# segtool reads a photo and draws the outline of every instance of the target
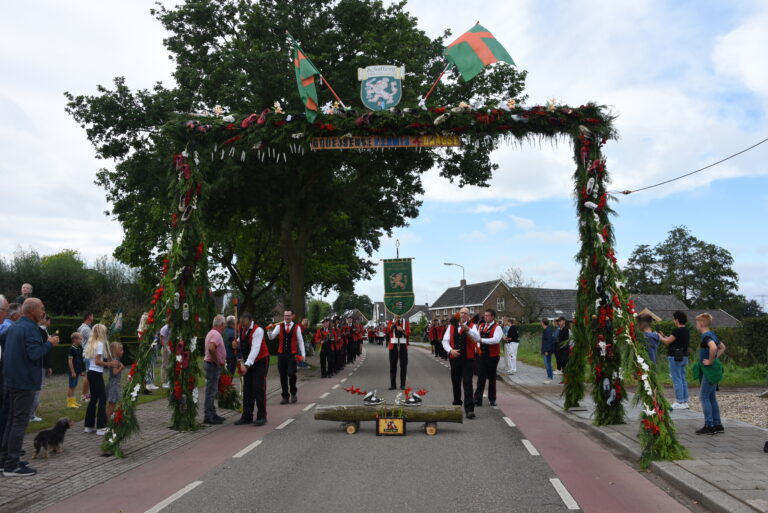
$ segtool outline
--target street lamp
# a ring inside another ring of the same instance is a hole
[[[466,285],[465,274],[465,270],[464,266],[456,263],[444,262],[444,266],[456,266],[462,268],[462,299],[463,299],[462,303],[462,307],[466,307],[466,296],[465,291]]]

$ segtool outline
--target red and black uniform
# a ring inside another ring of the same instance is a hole
[[[494,321],[490,323],[481,323],[478,328],[481,343],[482,353],[478,359],[478,379],[477,386],[474,397],[475,404],[482,405],[483,396],[486,380],[488,383],[488,398],[491,405],[495,405],[496,399],[496,383],[497,369],[500,357],[500,342],[503,335],[503,331],[500,325]]]
[[[331,330],[326,327],[322,327],[315,332],[314,340],[315,344],[321,344],[320,355],[321,378],[327,378],[333,376],[333,363],[332,354],[333,334]]]
[[[243,411],[238,424],[253,422],[254,402],[256,407],[256,419],[266,421],[267,416],[266,407],[266,400],[267,376],[269,364],[269,350],[265,340],[263,330],[252,321],[248,328],[241,328],[239,332],[239,350],[247,370],[243,377],[243,388],[242,392],[243,404]]]
[[[428,336],[431,344],[433,348],[433,352],[435,356],[440,356],[442,347],[440,333],[439,325],[433,323],[430,327],[428,332]]]
[[[353,338],[355,346],[355,351],[353,361],[355,361],[357,356],[362,355],[362,343],[365,331],[363,327],[359,324],[355,322],[353,329]]]
[[[293,322],[289,324],[284,322],[277,325],[269,335],[270,339],[278,338],[278,367],[282,392],[282,404],[288,403],[290,397],[290,402],[297,402],[297,357],[304,358],[305,352],[303,338],[301,328],[297,323]]]
[[[408,355],[408,348],[410,333],[410,325],[404,318],[391,322],[387,330],[387,341],[389,353],[391,390],[396,388],[397,367],[399,359],[400,365],[400,385],[401,389],[405,389],[407,375]]]
[[[467,414],[474,411],[473,390],[473,366],[475,359],[477,343],[475,339],[477,332],[473,324],[469,323],[470,331],[460,332],[458,324],[451,324],[446,327],[442,340],[443,349],[449,354],[453,396],[453,405],[463,405]],[[451,350],[459,351],[459,356],[454,356],[450,354]],[[464,400],[462,404],[462,387],[464,394]]]
[[[356,353],[354,341],[354,324],[345,324],[342,329],[342,335],[344,339],[344,357],[346,363],[352,363],[355,359],[354,357]]]
[[[334,343],[333,347],[334,349],[333,359],[334,363],[334,372],[338,373],[342,371],[345,365],[344,348],[344,339],[342,335],[342,330],[338,326],[333,329]]]

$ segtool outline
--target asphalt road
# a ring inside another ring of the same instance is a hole
[[[439,423],[437,436],[428,436],[413,423],[406,437],[375,437],[373,422],[362,423],[360,431],[353,435],[346,434],[338,422],[316,421],[300,387],[298,404],[303,406],[287,425],[266,434],[257,446],[239,458],[229,458],[197,479],[197,485],[161,510],[165,512],[215,511],[270,512],[342,512],[396,511],[413,512],[506,511],[543,513],[569,511],[549,479],[558,477],[541,456],[531,454],[522,441],[523,436],[516,427],[510,427],[501,410],[487,406],[476,408],[477,418],[460,424]],[[367,390],[378,389],[380,396],[392,402],[397,392],[388,391],[388,357],[385,348],[365,344],[366,358],[357,368],[348,365],[344,375],[348,380],[315,403],[326,405],[358,404],[362,398],[343,391],[349,385]],[[425,404],[451,404],[449,369],[424,351],[411,348],[407,383],[415,389],[426,388]],[[252,426],[233,426],[229,436],[251,437]],[[275,413],[286,406],[269,404],[270,425]]]

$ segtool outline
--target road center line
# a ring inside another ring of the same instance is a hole
[[[332,389],[338,389],[340,386],[340,384],[337,384],[333,386]]]
[[[323,399],[327,397],[330,393],[331,392],[327,392],[323,394],[320,397],[320,399]]]
[[[166,507],[170,504],[198,486],[204,482],[200,481],[195,481],[190,483],[180,490],[176,492],[164,500],[160,502],[150,509],[144,513],[156,513],[160,511]]]
[[[515,423],[508,417],[504,416],[503,419],[508,425],[510,427],[516,427]]]
[[[256,440],[256,441],[250,444],[240,451],[231,457],[236,458],[240,458],[261,444],[263,442],[260,440]]]
[[[540,454],[536,448],[535,448],[531,442],[526,439],[522,439],[521,442],[532,456],[540,456]]]
[[[347,381],[348,379],[349,378],[345,378],[341,380],[340,383],[343,383]]]
[[[313,408],[316,404],[317,403],[311,403],[309,404],[303,408],[304,413],[305,412]]]
[[[293,418],[289,418],[274,429],[281,430],[290,424],[294,420]]]
[[[558,478],[551,478],[550,481],[561,498],[569,510],[578,510],[579,506],[571,495],[566,488]]]

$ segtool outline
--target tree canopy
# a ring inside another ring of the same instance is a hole
[[[181,114],[222,107],[228,112],[245,115],[270,107],[277,101],[291,111],[301,111],[285,30],[292,34],[342,98],[352,106],[359,95],[356,68],[385,63],[406,67],[402,104],[413,106],[445,64],[440,58],[448,33],[433,40],[417,27],[417,20],[406,11],[404,1],[387,6],[375,0],[313,0],[248,2],[243,0],[189,1],[171,9],[159,6],[151,12],[171,35],[163,41],[175,65],[173,87],[158,83],[150,90],[131,91],[123,77],[115,78],[113,88],[99,86],[96,95],[67,94],[67,110],[84,129],[99,158],[116,160],[115,169],[103,168],[96,177],[113,204],[112,214],[124,226],[125,236],[114,255],[129,265],[141,267],[148,277],[158,272],[163,253],[169,248],[169,211],[176,198],[169,198],[169,184],[174,178],[169,156],[181,150],[171,132],[158,129]],[[245,306],[275,286],[290,291],[290,304],[301,311],[308,288],[348,290],[354,280],[369,277],[374,268],[368,257],[378,248],[380,239],[418,214],[421,173],[436,165],[446,177],[463,184],[485,185],[496,166],[487,157],[498,141],[491,139],[480,144],[451,149],[422,151],[393,150],[383,153],[330,152],[277,166],[254,159],[236,163],[225,161],[204,170],[208,194],[203,203],[206,240],[212,264],[226,271],[232,284],[244,298]],[[479,99],[523,99],[525,72],[502,64],[489,68],[467,84],[453,70],[431,97],[439,105]],[[320,104],[332,98],[326,88],[320,87]]]
[[[338,314],[342,314],[346,311],[350,310],[357,309],[370,320],[372,320],[373,312],[373,302],[368,295],[358,295],[353,292],[340,292],[333,304],[333,310]]]

